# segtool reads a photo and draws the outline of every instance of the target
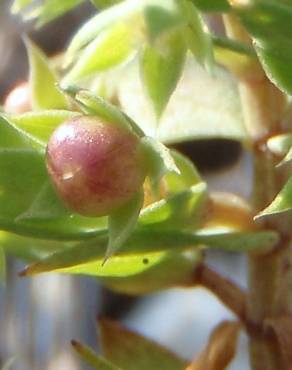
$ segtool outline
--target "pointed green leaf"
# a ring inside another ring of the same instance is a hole
[[[153,341],[131,331],[123,327],[119,324],[113,321],[103,319],[99,321],[100,336],[102,349],[105,356],[116,365],[127,370],[148,370],[152,369],[167,370],[184,370],[187,366],[187,362],[177,356],[165,348]]]
[[[271,204],[257,215],[256,218],[261,218],[259,217],[267,216],[284,212],[289,211],[292,209],[292,177],[290,177],[290,178],[278,195],[275,198]]]
[[[151,204],[149,207],[144,208],[139,219],[139,222],[144,225],[149,225],[163,229],[167,228],[174,229],[190,227],[194,230],[200,224],[202,217],[202,210],[206,200],[206,183],[200,183],[193,186],[189,189],[182,191],[184,192],[177,193],[170,197]]]
[[[30,84],[32,91],[32,101],[34,109],[67,109],[67,102],[65,97],[59,90],[56,86],[57,78],[46,57],[42,51],[28,39],[26,39],[25,42],[29,58],[30,72]]]
[[[291,46],[292,32],[291,26],[292,18],[292,4],[287,2],[281,2],[273,0],[259,0],[257,1],[248,1],[244,2],[236,1],[233,2],[233,8],[237,13],[245,27],[252,36],[258,56],[267,75],[273,83],[283,91],[288,94],[292,94],[292,74],[290,66],[292,58],[292,50]]]
[[[292,147],[292,134],[288,133],[289,134],[282,134],[274,136],[268,139],[267,144],[269,150],[273,153],[277,155],[282,156],[288,153],[290,148]]]
[[[175,150],[171,150],[171,155],[174,160],[177,167],[180,173],[174,172],[170,172],[165,175],[165,180],[167,185],[167,189],[170,194],[175,194],[181,191],[187,190],[192,187],[192,186],[202,182],[202,180],[199,174],[192,161],[186,157]]]
[[[103,11],[99,13],[86,22],[75,35],[68,48],[67,53],[67,63],[70,63],[74,58],[79,56],[79,51],[88,44],[94,39],[104,30],[118,21],[120,22],[123,20],[127,23],[129,18],[130,20],[141,8],[141,2],[134,0],[126,0]]]
[[[146,1],[143,10],[145,22],[147,29],[146,31],[150,42],[151,43],[155,42],[158,38],[170,32],[175,28],[177,29],[185,24],[185,19],[180,7],[179,2],[175,0],[149,0],[151,1]]]
[[[109,243],[107,249],[105,258],[108,258],[115,252],[124,244],[135,227],[137,223],[140,211],[143,205],[143,201],[144,199],[142,191],[139,191],[124,205],[109,215],[108,227],[109,229]]]
[[[208,28],[200,14],[194,5],[188,0],[183,0],[182,4],[185,16],[188,21],[188,23],[185,29],[185,38],[187,42],[189,48],[199,63],[203,66],[209,71],[213,70],[214,62],[213,47],[210,33],[208,32]]]
[[[134,35],[131,24],[120,22],[99,34],[91,43],[83,49],[76,62],[68,73],[64,78],[62,83],[64,86],[76,83],[83,79],[96,73],[110,68],[122,62],[127,58],[128,58],[133,51],[133,37]]]
[[[75,117],[81,113],[76,112],[72,112],[63,110],[42,110],[44,111],[30,112],[18,115],[11,116],[7,116],[8,121],[12,124],[15,129],[19,130],[23,136],[36,143],[36,147],[45,148],[49,139],[53,132],[60,124],[69,119]]]
[[[149,45],[145,47],[141,60],[141,72],[145,88],[152,102],[157,119],[160,117],[168,102],[178,82],[183,70],[186,52],[184,41],[180,32],[176,32],[169,35],[164,41],[160,48]]]
[[[29,148],[31,147],[31,143],[29,138],[25,136],[19,131],[16,128],[5,116],[5,115],[0,113],[0,147],[1,149],[8,148]]]
[[[138,123],[147,135],[157,137],[161,142],[169,144],[194,140],[221,138],[243,141],[247,141],[247,135],[245,130],[237,86],[231,74],[219,66],[215,66],[212,75],[200,66],[192,56],[187,61],[181,78],[157,127],[157,121],[146,96],[140,79],[138,65],[134,63],[124,70],[119,82],[117,95],[123,111]]]
[[[149,227],[142,227],[136,229],[129,237],[122,249],[104,264],[103,263],[104,257],[108,243],[108,238],[105,232],[98,237],[90,241],[79,244],[52,254],[33,265],[29,266],[23,271],[23,275],[31,275],[39,273],[52,271],[100,276],[127,276],[137,274],[149,268],[161,260],[163,256],[162,252],[175,252],[187,250],[192,250],[199,251],[203,248],[213,248],[236,252],[245,252],[259,250],[265,250],[272,247],[279,241],[278,233],[269,231],[249,232],[218,232],[218,230],[201,230],[195,232],[174,230],[160,230]],[[143,262],[144,255],[150,261],[146,266]]]
[[[99,355],[93,350],[89,347],[82,344],[74,340],[71,343],[74,349],[83,360],[90,365],[95,369],[100,370],[120,370],[122,369],[115,366],[101,356]]]
[[[56,194],[52,186],[51,182],[48,180],[45,181],[36,194],[29,207],[22,213],[17,216],[15,220],[17,221],[30,220],[40,220],[53,219],[57,217],[68,217],[73,213],[64,206],[56,196]]]
[[[157,140],[153,138],[145,136],[141,140],[141,144],[145,153],[145,157],[147,161],[146,166],[149,172],[149,176],[150,176],[154,184],[157,184],[160,179],[166,174],[170,172],[180,173],[177,167],[173,158],[172,158],[170,150]]]

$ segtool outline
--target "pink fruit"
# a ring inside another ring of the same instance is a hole
[[[47,148],[47,168],[57,192],[66,204],[75,211],[86,216],[101,216],[109,214],[130,199],[142,186],[145,176],[145,172],[142,162],[142,155],[138,137],[133,133],[117,125],[105,122],[96,117],[90,116],[79,116],[65,122],[56,129],[50,139]]]
[[[31,110],[32,109],[31,102],[31,94],[30,87],[28,82],[23,82],[19,84],[12,90],[10,92],[7,96],[4,103],[4,109],[7,113],[18,114],[24,113]]]

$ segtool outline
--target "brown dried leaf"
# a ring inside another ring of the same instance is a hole
[[[221,323],[216,327],[212,333],[207,346],[199,355],[185,370],[224,370],[230,363],[234,357],[236,352],[236,348],[239,332],[241,327],[240,323],[236,322],[225,321]]]
[[[163,370],[181,370],[185,369],[187,362],[183,360],[162,346],[142,336],[127,329],[118,323],[107,319],[99,320],[100,336],[102,351],[106,358],[118,367],[130,370],[152,370],[156,369]]]

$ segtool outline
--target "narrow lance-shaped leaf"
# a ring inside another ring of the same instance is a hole
[[[200,66],[193,56],[188,56],[182,76],[157,126],[157,121],[143,87],[139,74],[138,64],[133,63],[123,71],[118,87],[118,98],[123,110],[140,125],[147,135],[156,137],[164,143],[172,144],[194,140],[223,138],[247,142],[247,136],[243,120],[240,101],[237,87],[230,73],[218,65],[214,65],[213,76]]]
[[[25,39],[25,42],[29,58],[30,72],[30,84],[32,91],[32,102],[34,109],[67,109],[67,104],[66,97],[60,92],[56,86],[57,78],[54,72],[50,66],[48,61],[46,57],[42,51],[28,39]]]
[[[151,44],[153,44],[157,41],[159,44],[159,38],[162,38],[175,29],[179,29],[181,27],[186,23],[184,15],[181,11],[179,1],[175,0],[151,0],[144,2],[143,11],[144,20],[146,27],[146,33]]]
[[[109,232],[109,242],[106,253],[105,259],[107,259],[124,244],[135,227],[137,223],[140,211],[143,205],[143,201],[144,199],[142,190],[134,194],[133,198],[114,212],[109,215],[109,220],[108,224]]]
[[[141,213],[140,220],[140,224],[151,225],[152,227],[165,228],[184,228],[188,227],[195,229],[200,224],[202,217],[202,213],[206,198],[206,184],[202,182],[184,191],[178,193],[168,198],[158,201],[143,209]]]
[[[194,56],[202,66],[203,66],[209,71],[213,70],[214,61],[213,48],[211,36],[209,32],[208,33],[208,28],[200,14],[194,5],[188,0],[182,0],[182,5],[186,19],[189,21],[184,31],[187,44]]]
[[[36,148],[45,148],[50,137],[55,129],[63,122],[80,114],[81,113],[62,110],[41,110],[43,111],[30,112],[18,115],[7,116],[6,119],[12,124],[14,128],[20,131],[24,138],[26,138],[34,143]]]
[[[103,319],[99,321],[100,335],[102,350],[106,357],[115,364],[120,367],[129,370],[148,370],[152,369],[167,370],[184,370],[187,364],[185,360],[181,359],[170,351],[155,342],[129,330],[113,321]]]
[[[126,259],[122,265],[120,257],[127,256],[139,256],[143,258],[142,255],[155,252],[193,250],[201,250],[201,248],[215,248],[237,252],[241,251],[244,252],[260,250],[265,250],[271,248],[278,242],[279,238],[277,233],[271,231],[223,233],[208,231],[195,232],[174,230],[159,230],[149,227],[145,228],[137,228],[129,237],[123,248],[103,266],[102,264],[108,243],[108,238],[106,232],[95,238],[90,241],[79,244],[65,250],[54,253],[35,264],[27,267],[22,274],[25,275],[30,275],[44,272],[53,271],[72,273],[92,274],[97,276],[107,274],[124,274],[129,275],[129,271],[136,271],[137,267],[136,263],[132,264],[133,260],[129,260],[129,265]],[[138,272],[150,266],[150,262],[146,267],[141,264],[141,260],[138,259]],[[113,265],[115,270],[111,269],[111,262]],[[118,267],[119,262],[122,270]]]
[[[101,356],[99,355],[93,350],[89,347],[74,340],[72,340],[71,343],[73,347],[78,354],[84,361],[90,365],[95,369],[100,370],[122,370],[121,368],[117,367]]]
[[[75,35],[73,39],[70,44],[66,54],[67,64],[71,63],[78,55],[79,51],[88,44],[94,39],[104,30],[118,21],[124,20],[126,22],[141,9],[141,2],[134,0],[126,0],[107,9],[99,13],[86,22]]]
[[[153,106],[157,118],[161,118],[160,117],[168,102],[177,84],[182,73],[185,59],[186,51],[184,40],[180,31],[178,32],[173,32],[164,39],[157,47],[149,45],[146,46],[142,55],[140,64],[141,72],[145,87]]]
[[[12,255],[17,258],[30,263],[38,261],[42,258],[49,255],[58,250],[64,249],[72,246],[72,242],[63,242],[51,240],[32,238],[27,237],[8,232],[0,231],[0,247],[2,247],[6,254]]]
[[[270,151],[275,154],[281,156],[286,155],[289,151],[289,150],[292,146],[292,134],[287,133],[289,134],[282,134],[271,137],[267,142],[267,146]]]
[[[174,160],[177,167],[179,171],[179,173],[173,171],[166,174],[165,179],[167,186],[167,190],[169,194],[175,194],[182,191],[187,190],[198,183],[202,183],[202,180],[199,174],[192,161],[180,153],[174,150],[171,150],[171,155]]]
[[[292,210],[292,177],[290,177],[290,178],[283,188],[270,205],[262,211],[255,217],[256,219],[264,216],[268,216],[274,214],[276,214]]]
[[[237,14],[248,31],[252,36],[257,53],[263,67],[267,75],[274,84],[285,93],[292,94],[292,74],[290,66],[292,58],[291,43],[292,31],[291,27],[292,15],[292,5],[287,2],[281,2],[272,0],[266,1],[262,0],[256,1],[247,1],[243,2],[238,0],[232,1],[233,9]]]
[[[127,58],[128,58],[133,50],[133,38],[135,35],[130,24],[122,22],[120,22],[99,34],[80,54],[78,59],[71,69],[64,78],[62,82],[64,86],[76,83],[86,77],[90,76],[95,73],[108,69],[122,62]]]
[[[161,142],[150,137],[143,137],[141,140],[141,144],[143,147],[145,153],[146,163],[147,168],[149,172],[149,175],[153,182],[154,186],[156,186],[159,180],[166,174],[170,172],[174,172],[179,174],[180,172],[175,163],[168,148],[164,146]]]

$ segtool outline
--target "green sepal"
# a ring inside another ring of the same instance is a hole
[[[106,251],[105,260],[106,260],[120,248],[127,240],[131,233],[134,229],[138,221],[139,215],[143,205],[144,195],[143,190],[139,191],[124,205],[120,207],[115,211],[109,215],[108,220],[109,243]]]
[[[179,174],[181,173],[175,163],[174,159],[172,158],[170,150],[159,141],[151,137],[146,136],[141,139],[141,146],[144,153],[145,162],[145,166],[154,188],[154,191],[158,184],[159,180],[168,173],[173,172]]]

